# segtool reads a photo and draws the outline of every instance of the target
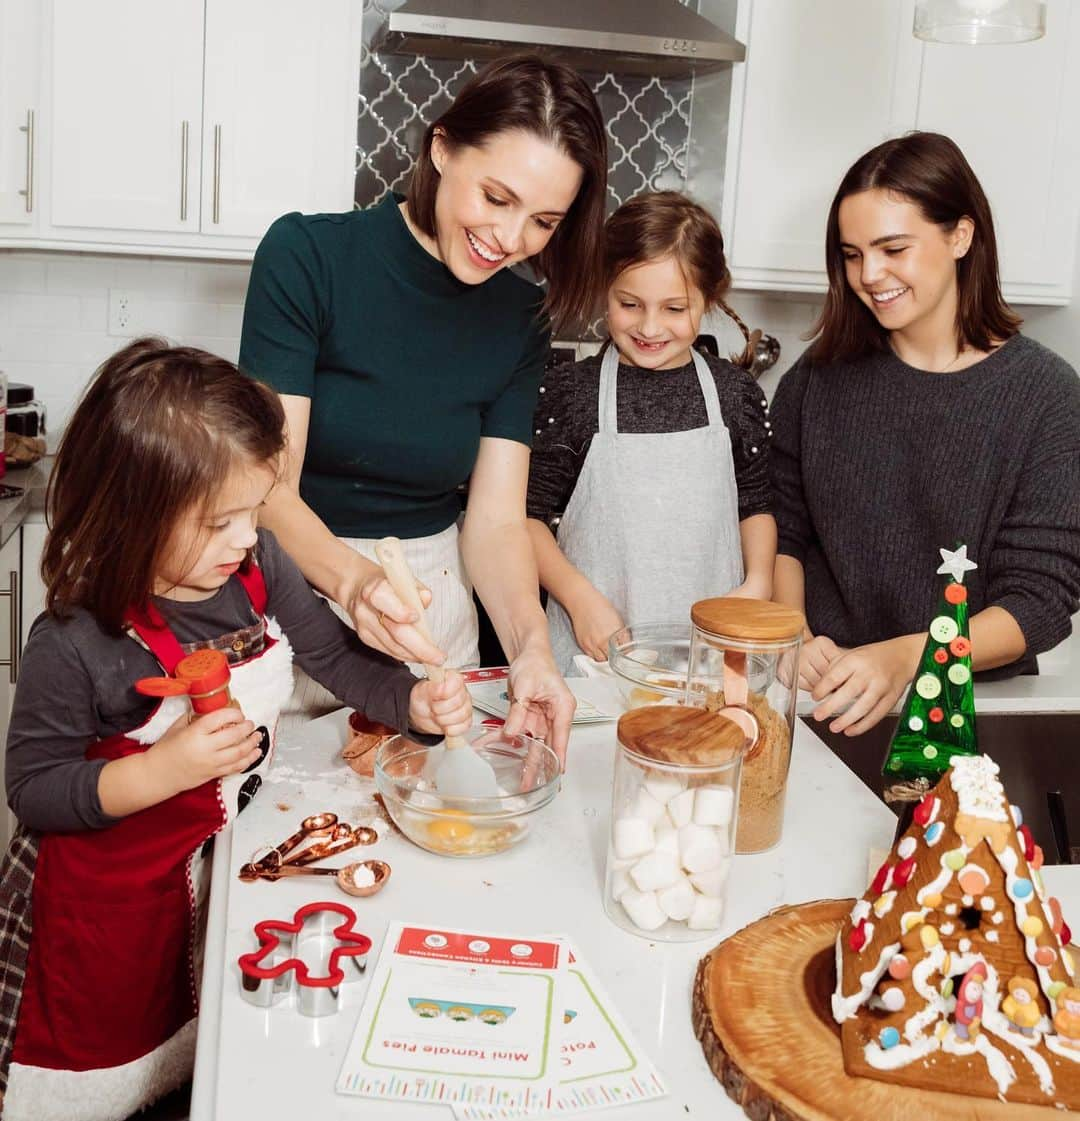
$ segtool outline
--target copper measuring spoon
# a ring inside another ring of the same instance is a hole
[[[284,865],[272,870],[258,870],[252,865],[246,865],[241,869],[240,878],[247,883],[260,879],[273,881],[283,877],[301,875],[316,876],[321,875],[334,877],[339,888],[348,895],[359,897],[367,897],[375,894],[383,888],[391,875],[391,867],[381,860],[368,860],[351,864],[338,868],[313,868]],[[373,884],[358,887],[353,877],[359,868],[368,868],[375,877]]]
[[[333,813],[319,813],[305,818],[301,821],[300,828],[290,836],[269,851],[257,861],[251,862],[255,865],[274,867],[283,862],[287,855],[307,838],[313,836],[327,836],[332,834],[338,823],[338,816]]]
[[[748,688],[746,672],[747,658],[746,653],[725,649],[723,659],[723,682],[725,705],[719,709],[717,714],[730,720],[742,730],[748,741],[744,761],[754,756],[760,746],[761,730],[759,722],[748,706]]]

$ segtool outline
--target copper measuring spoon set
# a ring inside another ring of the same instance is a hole
[[[376,831],[367,825],[354,827],[339,821],[335,813],[321,813],[304,818],[298,830],[257,860],[240,867],[239,878],[245,882],[264,880],[274,881],[284,877],[300,875],[334,876],[340,889],[347,894],[359,897],[370,896],[382,889],[392,872],[388,864],[379,860],[361,861],[337,868],[312,868],[307,866],[325,858],[361,845],[374,844],[378,838]],[[361,868],[369,869],[374,878],[371,884],[357,884],[356,877]],[[301,850],[299,845],[312,838],[318,839]]]

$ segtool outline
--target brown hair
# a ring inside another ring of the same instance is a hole
[[[206,505],[239,459],[256,465],[273,461],[285,448],[284,415],[276,393],[241,373],[230,362],[194,348],[170,347],[160,338],[139,338],[113,355],[97,371],[68,426],[59,447],[47,497],[50,529],[42,561],[49,613],[62,618],[77,606],[87,609],[109,632],[120,633],[126,609],[146,607],[164,552],[181,517]]]
[[[826,263],[829,286],[822,312],[812,331],[811,358],[821,362],[855,359],[888,348],[887,333],[847,283],[839,226],[839,208],[845,198],[867,190],[880,189],[900,194],[919,208],[924,218],[950,233],[962,217],[969,217],[975,228],[968,252],[956,262],[958,293],[956,332],[958,346],[968,345],[984,351],[1017,333],[1022,321],[1005,302],[1000,289],[997,250],[990,206],[979,182],[959,147],[947,136],[930,132],[914,132],[882,143],[860,157],[843,178],[830,207],[826,235]]]
[[[587,83],[570,67],[527,53],[492,62],[465,85],[445,113],[427,127],[407,193],[409,214],[420,230],[435,237],[435,202],[439,179],[431,158],[432,139],[438,129],[451,149],[462,146],[482,147],[493,135],[512,130],[524,131],[551,143],[579,165],[584,175],[576,198],[543,250],[530,261],[536,271],[548,284],[545,308],[557,333],[585,321],[595,309],[601,291],[601,243],[607,180],[607,138],[599,106]]]
[[[731,285],[731,275],[726,263],[722,234],[716,221],[708,211],[682,194],[673,191],[639,194],[622,205],[608,220],[605,230],[604,276],[607,287],[628,267],[673,256],[690,283],[703,294],[706,310],[718,307],[736,323],[746,340],[746,346],[740,355],[732,356],[732,361],[746,369],[752,365],[752,351],[749,329],[724,300]]]

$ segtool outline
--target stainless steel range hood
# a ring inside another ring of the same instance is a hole
[[[491,58],[527,48],[559,58],[582,70],[676,77],[714,70],[745,58],[745,46],[676,0],[409,0],[391,13],[383,34],[373,46],[383,52],[447,58]]]

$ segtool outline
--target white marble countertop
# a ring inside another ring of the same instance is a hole
[[[614,724],[576,728],[563,789],[525,843],[516,851],[478,860],[454,860],[425,853],[387,829],[365,854],[390,861],[394,876],[384,892],[368,900],[349,899],[318,880],[240,883],[236,872],[259,846],[278,842],[308,813],[329,810],[354,823],[368,805],[372,786],[335,759],[343,724],[326,718],[284,733],[273,773],[254,803],[239,818],[231,836],[218,837],[202,993],[202,1009],[191,1114],[192,1121],[257,1117],[262,1121],[373,1116],[399,1119],[449,1117],[450,1111],[431,1105],[379,1103],[336,1095],[333,1088],[364,994],[365,981],[348,988],[339,1014],[308,1020],[288,1005],[260,1011],[239,997],[237,957],[255,946],[252,927],[260,918],[289,918],[304,902],[336,898],[353,906],[377,953],[390,918],[429,924],[478,925],[513,933],[561,932],[572,936],[667,1081],[671,1095],[661,1101],[622,1107],[618,1115],[653,1120],[707,1114],[719,1120],[743,1117],[709,1071],[691,1029],[690,992],[697,961],[712,945],[781,904],[861,894],[867,883],[868,849],[889,847],[895,818],[800,721],[796,733],[783,841],[771,853],[736,858],[724,926],[698,943],[656,943],[627,934],[605,918],[601,896],[610,807]],[[1049,869],[1057,894],[1080,903],[1080,869]]]

